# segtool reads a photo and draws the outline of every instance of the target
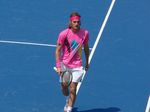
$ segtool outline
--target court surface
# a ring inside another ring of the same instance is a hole
[[[82,28],[89,30],[90,36],[89,46],[92,48],[98,35],[104,19],[112,1],[110,0],[85,0],[87,1],[79,0],[32,0],[0,0],[0,112],[63,112],[63,108],[65,101],[65,99],[61,93],[58,76],[53,69],[55,62],[55,46],[59,32],[67,27],[69,14],[73,11],[77,11],[81,14]],[[150,1],[148,0],[140,1],[142,0],[116,0],[97,47],[90,64],[90,68],[86,75],[79,91],[74,111],[77,112],[144,112],[146,108],[147,102],[150,92],[150,49],[149,51],[150,45],[150,35],[149,31],[150,27],[150,17],[149,13],[150,7],[149,8]],[[32,43],[38,43],[36,45]]]

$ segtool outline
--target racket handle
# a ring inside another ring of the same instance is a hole
[[[57,72],[57,68],[55,67],[52,68]]]

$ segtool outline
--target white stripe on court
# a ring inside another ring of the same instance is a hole
[[[0,43],[10,44],[14,44],[27,45],[37,46],[50,47],[56,47],[56,45],[52,44],[45,44],[39,43],[25,42],[18,41],[6,40],[0,40]],[[88,48],[91,50],[92,50],[92,48]]]
[[[106,24],[111,12],[115,2],[115,0],[112,0],[112,1],[109,8],[104,20],[99,32],[95,42],[92,48],[92,50],[89,57],[89,65],[91,61],[97,46],[101,37]],[[82,83],[82,82],[80,82],[77,87],[77,91],[76,94],[78,94],[78,92]],[[84,77],[86,73],[87,72],[84,72],[82,80],[83,81]]]
[[[48,44],[34,43],[29,42],[25,42],[13,41],[0,40],[0,43],[15,44],[28,45],[39,46],[52,47],[56,47],[56,45]]]
[[[145,112],[150,112],[150,97],[149,95],[147,106]]]

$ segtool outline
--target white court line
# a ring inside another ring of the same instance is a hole
[[[56,45],[52,44],[45,44],[39,43],[25,42],[18,41],[6,40],[0,40],[0,43],[10,44],[14,44],[27,45],[37,46],[50,47],[56,47]],[[92,48],[88,48],[91,50],[92,50]]]
[[[24,42],[14,41],[10,41],[6,40],[8,41],[4,40],[0,40],[0,43],[15,44],[28,45],[39,46],[52,47],[56,47],[56,45],[48,44],[34,43],[28,42]]]
[[[150,97],[149,95],[147,106],[145,112],[150,112]]]
[[[111,12],[115,2],[115,0],[112,0],[112,1],[109,8],[104,20],[99,32],[95,42],[92,48],[92,50],[89,57],[89,65],[91,61],[97,46],[101,37],[106,24]],[[78,92],[82,83],[83,82],[80,82],[77,87],[77,91],[76,94],[78,94]],[[82,78],[82,80],[83,80],[86,73],[85,71]]]

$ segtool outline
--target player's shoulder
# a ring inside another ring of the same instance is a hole
[[[69,29],[67,28],[63,30],[62,30],[59,35],[64,36],[62,35],[66,35]]]
[[[88,33],[88,30],[83,28],[80,29],[81,31],[82,32]]]
[[[79,30],[81,31],[81,32],[85,34],[88,34],[90,32],[86,29],[83,28]]]

